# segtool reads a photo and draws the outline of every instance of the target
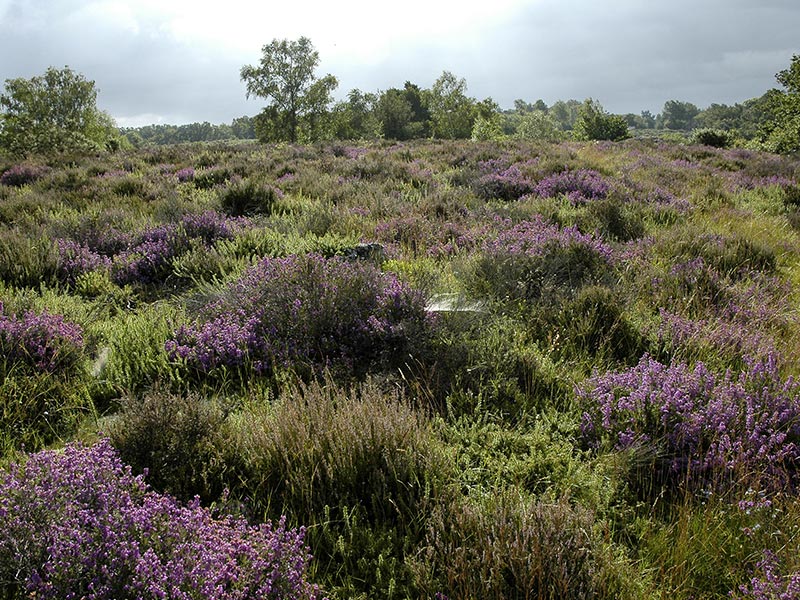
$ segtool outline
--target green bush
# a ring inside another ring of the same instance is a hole
[[[259,214],[268,215],[272,213],[275,202],[282,196],[281,192],[276,188],[249,179],[243,181],[232,183],[220,191],[220,201],[223,212],[231,216],[255,215]],[[197,186],[197,175],[194,182]]]
[[[146,472],[148,484],[159,492],[168,493],[183,501],[190,501],[196,494],[205,502],[216,500],[222,491],[216,482],[219,476],[215,472],[219,465],[218,456],[222,453],[221,430],[225,422],[225,412],[218,404],[195,395],[175,395],[162,390],[152,390],[140,398],[129,396],[122,401],[122,411],[112,419],[106,432],[124,463],[129,465],[138,473]]]
[[[727,132],[723,130],[711,128],[702,128],[693,130],[691,137],[691,143],[704,145],[719,148],[725,148],[730,147],[733,143],[732,136]]]
[[[425,543],[412,561],[418,587],[428,599],[439,593],[446,598],[478,598],[489,600],[532,598],[557,600],[607,598],[598,584],[598,557],[597,544],[592,535],[593,516],[587,511],[564,503],[546,504],[523,500],[510,493],[495,499],[479,501],[461,500],[439,506],[430,517]]]
[[[58,255],[55,244],[45,235],[38,231],[35,235],[15,228],[0,231],[0,281],[12,286],[38,288],[43,285],[51,285],[56,283],[58,271]]]
[[[451,478],[451,469],[429,425],[400,395],[383,392],[372,382],[348,391],[328,381],[287,389],[270,405],[256,404],[230,417],[227,468],[233,493],[239,497],[247,497],[256,515],[269,518],[285,513],[290,521],[308,526],[308,542],[318,565],[317,577],[327,588],[349,590],[344,597],[354,597],[354,590],[369,597],[390,597],[389,588],[395,589],[398,597],[406,597],[409,574],[402,565],[404,553],[419,541],[431,498],[441,494],[446,481]],[[383,574],[378,582],[374,573],[381,568]]]

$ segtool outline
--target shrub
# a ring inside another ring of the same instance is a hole
[[[478,503],[465,500],[441,506],[431,515],[425,541],[412,563],[419,589],[429,598],[477,598],[499,600],[522,598],[561,599],[587,599],[601,596],[595,579],[597,568],[594,544],[590,536],[593,518],[587,511],[563,502],[551,505],[517,499],[510,493],[499,498]]]
[[[229,215],[236,216],[262,214],[268,215],[272,213],[275,202],[283,196],[281,190],[275,187],[258,183],[251,180],[232,183],[220,192],[220,201],[223,211]]]
[[[691,143],[698,144],[719,148],[729,148],[733,143],[732,136],[727,132],[723,130],[710,128],[702,128],[693,130],[691,137]]]
[[[693,369],[682,362],[666,366],[645,355],[636,367],[626,371],[593,376],[580,387],[578,395],[584,406],[582,429],[584,439],[591,446],[608,450],[644,449],[645,454],[654,457],[656,469],[652,477],[671,486],[687,481],[693,484],[724,485],[733,480],[754,480],[763,487],[774,488],[798,481],[797,466],[800,460],[800,383],[780,376],[773,356],[760,362],[750,361],[749,368],[737,374],[715,375],[699,362]]]
[[[286,513],[289,518],[309,525],[309,542],[315,557],[315,573],[326,587],[348,597],[415,597],[406,589],[411,578],[403,563],[404,557],[418,542],[431,499],[441,493],[452,472],[428,423],[401,395],[381,391],[373,381],[349,390],[328,381],[284,390],[271,407],[255,405],[229,419],[231,439],[228,445],[228,475],[236,483],[235,494],[249,498],[256,514]]]
[[[110,258],[92,250],[86,245],[71,240],[59,239],[56,243],[58,251],[58,265],[59,279],[73,286],[80,276],[99,269],[110,270],[111,264]]]
[[[769,600],[775,598],[783,600],[795,600],[800,597],[800,571],[795,571],[789,574],[782,573],[782,565],[773,551],[765,550],[761,561],[757,565],[758,575],[753,577],[748,585],[746,584],[739,587],[738,594],[732,591],[729,596],[735,600]]]
[[[200,372],[211,372],[218,368],[250,367],[257,372],[267,372],[284,366],[338,364],[359,369],[374,364],[390,364],[404,354],[412,344],[423,340],[428,323],[422,296],[404,285],[392,274],[382,274],[375,266],[361,262],[353,263],[337,257],[326,259],[318,255],[292,256],[284,258],[267,258],[248,271],[216,300],[205,307],[196,323],[179,329],[165,347],[171,357]]]
[[[3,357],[0,361],[0,374],[4,376],[16,368],[23,368],[34,373],[38,371],[68,373],[74,369],[83,358],[84,341],[81,327],[67,321],[60,315],[43,312],[39,314],[29,311],[20,318],[16,315],[3,315],[3,305],[0,301],[0,353]]]
[[[205,502],[216,500],[222,491],[212,479],[217,454],[221,451],[219,440],[226,414],[217,404],[194,395],[175,395],[157,389],[148,392],[142,397],[127,396],[122,402],[122,409],[107,430],[111,442],[119,453],[122,461],[138,473],[146,473],[148,482],[155,490],[172,495],[183,501],[189,501],[197,495]]]
[[[58,254],[54,243],[41,231],[32,234],[16,228],[0,231],[0,280],[11,286],[36,288],[56,282],[58,271]]]
[[[212,168],[207,168],[195,171],[193,181],[196,188],[201,189],[210,189],[227,181],[231,178],[231,174],[226,168],[214,167]]]
[[[178,170],[175,175],[179,183],[182,183],[194,181],[195,171],[192,167],[189,167]]]
[[[574,360],[579,356],[589,356],[593,365],[607,361],[629,364],[636,362],[642,353],[644,344],[642,337],[625,316],[624,302],[608,288],[599,286],[589,286],[580,290],[575,298],[565,303],[556,320],[560,327],[560,333],[564,336],[559,348],[562,358]]]
[[[566,195],[574,205],[582,204],[589,200],[605,198],[609,192],[610,186],[598,172],[586,168],[573,171],[567,170],[547,176],[537,183],[533,191],[539,196],[547,198]]]
[[[246,219],[235,219],[224,216],[214,211],[207,211],[200,214],[190,214],[183,216],[179,222],[171,223],[148,229],[139,234],[127,248],[115,256],[112,263],[112,275],[115,282],[121,285],[129,283],[153,284],[162,282],[172,271],[172,260],[190,250],[194,241],[207,247],[219,240],[230,240],[250,222]]]
[[[70,598],[100,599],[153,597],[234,599],[255,598],[314,598],[317,592],[303,577],[309,558],[303,544],[303,530],[288,530],[282,522],[251,527],[242,519],[214,515],[194,501],[183,507],[173,499],[150,491],[141,477],[136,477],[124,466],[106,439],[91,447],[67,446],[63,452],[47,451],[32,455],[23,465],[12,465],[0,478],[0,585],[5,597]]]
[[[490,172],[480,177],[475,186],[476,193],[480,198],[488,199],[516,200],[529,193],[533,190],[533,184],[529,179],[525,177],[517,166],[512,165],[504,169]]]
[[[472,286],[479,293],[496,297],[535,302],[547,296],[551,303],[554,297],[574,295],[575,291],[585,285],[602,282],[609,274],[614,263],[613,252],[608,246],[590,234],[583,234],[573,227],[562,228],[547,222],[537,215],[534,220],[521,222],[498,234],[496,238],[485,242],[473,276]]]
[[[0,176],[0,185],[12,187],[19,187],[33,183],[46,174],[50,169],[43,166],[22,164],[13,166],[3,172]]]

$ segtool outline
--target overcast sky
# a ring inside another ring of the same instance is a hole
[[[714,102],[731,104],[761,95],[776,84],[774,73],[789,66],[792,54],[800,54],[800,0],[403,0],[395,3],[376,0],[291,0],[277,1],[223,0],[0,0],[0,80],[42,74],[48,66],[69,66],[97,83],[99,107],[111,113],[122,127],[152,123],[229,122],[236,116],[258,114],[264,101],[245,98],[245,87],[239,79],[240,66],[258,63],[262,46],[277,38],[310,37],[321,57],[318,75],[330,73],[339,78],[338,99],[355,87],[367,92],[402,86],[406,79],[428,88],[445,69],[467,80],[468,94],[479,99],[490,96],[506,109],[517,97],[527,101],[595,98],[611,113],[660,112],[667,99],[690,101],[703,108]]]

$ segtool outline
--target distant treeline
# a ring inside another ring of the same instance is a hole
[[[352,89],[346,100],[336,103],[330,112],[320,139],[376,139],[381,138],[401,140],[432,136],[431,113],[424,103],[425,91],[408,81],[402,89],[394,88],[374,94]],[[687,134],[696,129],[718,129],[745,140],[754,139],[770,116],[766,95],[731,105],[714,103],[702,110],[690,102],[668,100],[659,114],[645,110],[638,114],[630,113],[621,115],[633,135],[659,132]],[[517,99],[513,108],[503,110],[484,101],[474,103],[476,116],[471,127],[462,128],[455,137],[467,138],[473,135],[476,120],[482,117],[495,124],[496,134],[514,138],[564,139],[570,137],[585,102],[573,99],[557,101],[549,106],[541,99],[534,102]],[[121,128],[122,134],[136,147],[194,142],[256,139],[256,124],[258,117],[240,116],[229,123],[214,124],[207,122],[178,125],[156,124],[133,128]]]

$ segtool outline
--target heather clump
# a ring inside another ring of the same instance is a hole
[[[546,297],[557,297],[570,296],[583,286],[602,282],[610,273],[615,262],[614,254],[611,248],[592,234],[584,234],[574,227],[562,227],[548,222],[537,215],[534,219],[514,224],[509,223],[494,238],[485,241],[472,278],[472,285],[478,293],[495,297],[535,302]]]
[[[58,239],[56,243],[58,251],[58,266],[59,278],[72,286],[81,275],[98,270],[110,270],[111,261],[109,257],[94,251],[86,245],[67,239]]]
[[[22,164],[15,165],[4,171],[0,177],[0,185],[11,187],[21,187],[33,183],[41,178],[51,170],[47,167],[38,165]]]
[[[0,354],[4,357],[0,361],[0,370],[4,376],[16,369],[54,373],[58,372],[67,373],[74,369],[83,358],[84,341],[81,327],[64,319],[63,315],[53,314],[45,311],[40,313],[29,311],[20,316],[13,314],[4,314],[3,303],[0,301]]]
[[[394,275],[381,273],[374,265],[315,255],[291,255],[285,258],[267,258],[246,272],[242,277],[202,310],[196,322],[178,329],[166,347],[171,357],[197,372],[206,373],[219,369],[248,367],[260,373],[267,373],[277,368],[301,365],[341,364],[360,369],[372,364],[391,364],[424,339],[429,319],[424,312],[424,297],[401,283]]]
[[[582,432],[587,445],[600,449],[634,450],[652,458],[653,477],[668,485],[676,485],[686,481],[694,485],[714,485],[751,479],[771,489],[798,482],[797,464],[800,459],[800,389],[794,379],[781,377],[774,357],[749,361],[748,367],[738,373],[714,374],[701,362],[692,367],[684,363],[663,364],[645,355],[638,365],[628,370],[595,375],[579,387],[578,397],[583,405]]]
[[[488,161],[481,164],[483,171],[488,171],[479,178],[475,185],[476,194],[480,197],[486,199],[516,200],[533,191],[534,185],[532,181],[524,175],[517,165],[512,165],[504,167],[496,161]]]
[[[114,256],[112,266],[112,275],[115,282],[121,285],[132,283],[150,284],[162,282],[171,272],[173,259],[189,251],[197,243],[207,247],[219,240],[232,240],[238,232],[247,227],[249,221],[242,218],[230,218],[213,211],[207,211],[200,214],[187,214],[176,223],[171,223],[147,229],[138,235],[126,249]]]
[[[304,531],[288,529],[282,520],[253,527],[241,518],[212,513],[194,501],[186,505],[150,490],[141,476],[134,477],[105,439],[92,446],[68,445],[62,452],[46,451],[32,455],[22,464],[13,464],[0,475],[0,589],[5,597],[70,598],[102,599],[155,597],[232,599],[269,598],[315,598],[318,592],[304,577],[309,557],[303,542]]]
[[[599,172],[589,169],[580,169],[576,170],[567,170],[547,176],[538,182],[533,191],[536,195],[547,198],[566,195],[574,205],[580,205],[592,200],[605,198],[610,190],[610,186]]]

